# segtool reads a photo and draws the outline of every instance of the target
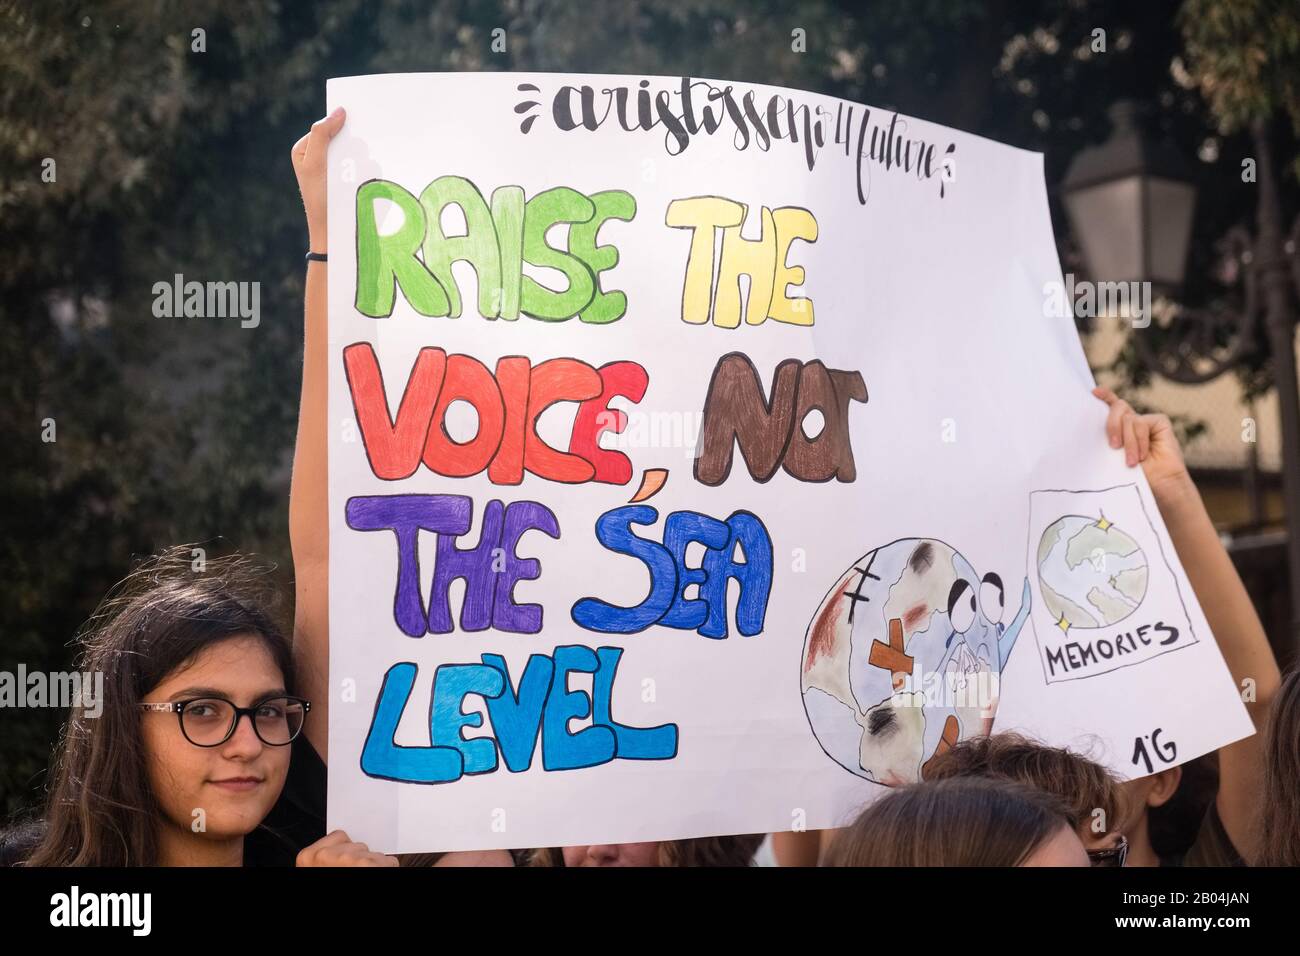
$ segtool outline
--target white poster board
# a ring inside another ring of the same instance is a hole
[[[919,779],[934,752],[991,726],[1083,748],[1125,777],[1173,766],[1253,732],[1141,474],[1105,443],[1104,416],[1072,320],[1048,302],[1061,284],[1039,155],[885,111],[808,93],[746,84],[650,77],[488,73],[373,76],[330,80],[327,105],[348,110],[329,155],[330,681],[329,825],[386,852],[631,842],[840,825],[889,783]]]

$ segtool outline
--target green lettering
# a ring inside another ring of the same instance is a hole
[[[500,299],[501,268],[493,218],[484,199],[474,184],[463,177],[449,175],[433,180],[419,196],[428,223],[423,248],[425,266],[445,289],[449,300],[449,315],[453,318],[460,317],[462,310],[461,296],[450,266],[456,261],[468,261],[476,272],[478,283],[478,312],[485,318],[496,318]],[[465,214],[466,235],[449,237],[444,234],[441,222],[442,213],[448,204],[455,204]]]
[[[357,190],[357,256],[356,309],[363,314],[375,318],[392,315],[397,285],[408,302],[418,313],[428,316],[446,316],[450,305],[446,292],[416,255],[424,238],[425,224],[421,203],[401,186],[384,180],[370,180]],[[379,235],[374,208],[376,199],[388,199],[401,210],[404,220],[400,229],[389,235]]]
[[[618,189],[592,194],[591,199],[595,208],[595,214],[589,221],[571,226],[569,236],[569,246],[573,254],[583,260],[595,276],[597,289],[592,302],[580,315],[581,321],[596,324],[614,322],[626,313],[627,300],[624,292],[617,290],[605,291],[601,288],[600,273],[613,268],[619,261],[618,249],[612,245],[596,246],[597,234],[602,224],[610,218],[629,222],[635,217],[636,205],[634,198],[628,193]]]
[[[556,223],[583,223],[591,219],[595,211],[593,201],[569,187],[556,187],[538,194],[525,203],[523,239],[523,260],[535,266],[554,268],[566,275],[569,285],[564,291],[551,290],[526,275],[522,277],[521,310],[529,316],[546,321],[564,321],[580,313],[591,301],[595,292],[595,280],[591,271],[581,259],[551,247],[545,242],[545,233]]]

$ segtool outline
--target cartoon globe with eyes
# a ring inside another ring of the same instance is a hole
[[[1005,624],[1004,587],[997,573],[979,575],[971,563],[950,546],[936,539],[902,539],[870,551],[839,576],[810,621],[802,656],[801,691],[812,731],[825,753],[851,773],[883,785],[898,785],[923,779],[926,762],[961,739],[983,732],[996,704],[998,679],[1030,609],[1030,591],[1026,579],[1020,607],[1011,623]]]

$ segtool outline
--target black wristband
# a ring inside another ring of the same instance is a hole
[[[314,261],[327,262],[327,253],[317,253],[309,251],[304,258],[309,261]]]

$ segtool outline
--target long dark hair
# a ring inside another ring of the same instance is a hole
[[[1300,866],[1300,741],[1300,664],[1284,678],[1272,705],[1266,732],[1263,763],[1263,796],[1259,841],[1261,849],[1254,863],[1259,866]]]
[[[25,863],[36,866],[147,866],[158,864],[159,807],[149,783],[137,704],[168,675],[210,646],[241,635],[261,638],[284,676],[287,690],[293,691],[291,644],[274,618],[276,592],[267,569],[242,556],[205,559],[195,546],[179,546],[144,561],[111,590],[78,634],[78,671],[103,674],[102,714],[88,718],[83,703],[72,707],[52,765],[42,836]]]
[[[824,866],[860,866],[974,866],[1011,867],[1020,865],[1032,852],[1062,828],[1076,829],[1077,821],[1058,797],[1008,779],[972,777],[933,781],[892,789],[866,808],[849,827],[834,836]]]

